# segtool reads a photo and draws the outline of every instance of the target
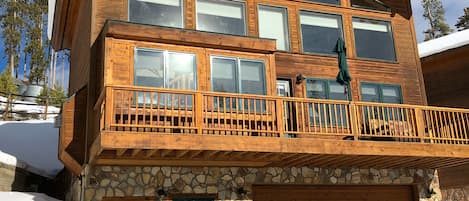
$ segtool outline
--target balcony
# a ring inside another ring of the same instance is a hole
[[[292,98],[208,92],[202,91],[189,91],[129,86],[106,86],[94,108],[99,118],[99,130],[94,137],[94,142],[90,149],[92,163],[106,165],[167,165],[190,166],[240,166],[251,167],[274,166],[296,166],[382,168],[432,168],[449,167],[469,163],[469,110],[421,106]]]

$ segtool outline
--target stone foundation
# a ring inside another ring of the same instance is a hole
[[[294,167],[290,168],[246,168],[232,167],[228,168],[208,167],[196,167],[192,168],[182,167],[139,167],[117,166],[99,166],[89,170],[84,194],[87,201],[100,201],[103,197],[140,196],[155,196],[155,189],[163,188],[170,194],[190,193],[205,194],[216,194],[219,200],[252,200],[252,184],[335,184],[339,185],[352,184],[358,185],[363,184],[371,185],[388,184],[414,184],[418,186],[420,201],[427,200],[438,201],[442,199],[438,184],[438,180],[433,170],[411,169],[358,169],[354,168],[332,169],[305,167],[298,168]],[[237,194],[236,190],[241,187],[247,190],[247,194],[244,198]]]

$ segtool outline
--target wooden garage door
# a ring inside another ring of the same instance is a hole
[[[383,185],[375,186],[372,185],[368,186],[341,186],[333,185],[335,186],[315,185],[255,185],[253,188],[253,200],[256,201],[329,201],[418,201],[418,194],[416,194],[413,186],[381,186]]]

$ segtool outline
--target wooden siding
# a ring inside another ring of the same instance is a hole
[[[439,169],[438,172],[440,187],[443,189],[449,189],[457,187],[468,186],[469,184],[469,165],[464,165],[459,167],[447,168]]]
[[[468,78],[469,72],[469,61],[466,56],[469,55],[469,45],[467,45],[456,49],[448,50],[442,53],[422,58],[422,66],[428,98],[428,102],[430,105],[441,106],[465,108],[469,108],[469,82]]]

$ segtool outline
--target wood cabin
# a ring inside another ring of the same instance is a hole
[[[76,181],[70,191],[69,199],[102,200],[258,200],[352,200],[357,198],[399,200],[434,199],[439,196],[434,169],[469,164],[469,110],[427,106],[424,82],[418,53],[410,1],[406,0],[92,0],[56,0],[52,42],[55,50],[71,49],[70,100],[63,106],[63,122],[60,134],[59,156],[69,171],[81,176],[83,182]],[[339,38],[345,40],[348,66],[353,80],[346,94],[344,86],[335,81],[338,70],[338,57],[334,49]]]
[[[422,66],[422,70],[424,77],[428,100],[428,104],[441,106],[461,108],[469,108],[469,81],[466,77],[469,73],[469,61],[466,56],[469,55],[469,30],[464,30],[433,40],[418,44]],[[464,165],[455,167],[443,168],[438,170],[440,185],[444,201],[445,200],[469,199],[469,165]]]

